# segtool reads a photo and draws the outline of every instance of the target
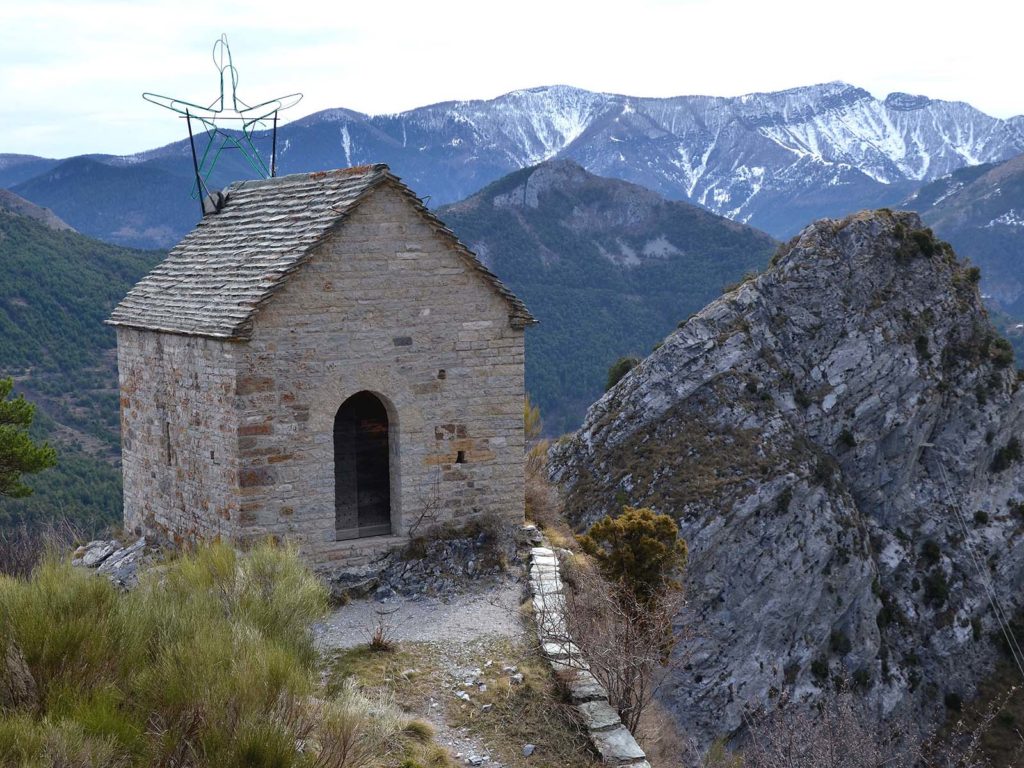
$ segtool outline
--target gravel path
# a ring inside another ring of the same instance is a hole
[[[322,623],[315,627],[317,642],[322,649],[343,649],[366,643],[382,615],[395,641],[452,643],[463,644],[485,636],[520,636],[524,630],[519,615],[519,606],[525,597],[521,582],[510,581],[483,593],[459,595],[447,603],[431,598],[411,599],[396,597],[380,602],[371,599],[354,601],[336,610]]]

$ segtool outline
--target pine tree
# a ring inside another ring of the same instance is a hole
[[[36,444],[28,434],[34,415],[35,407],[20,395],[13,399],[9,399],[13,386],[12,378],[0,379],[0,496],[23,497],[32,493],[31,489],[22,482],[22,475],[39,472],[56,464],[56,451],[46,443]]]
[[[632,356],[626,356],[620,358],[609,368],[605,387],[605,391],[610,390],[615,385],[640,362],[638,357]]]
[[[651,509],[625,506],[622,513],[615,517],[607,516],[596,522],[588,533],[578,537],[581,548],[594,559],[605,578],[628,589],[641,604],[653,600],[669,591],[680,588],[679,576],[687,561],[688,549],[685,540],[678,537],[678,524],[668,515],[654,513]]]

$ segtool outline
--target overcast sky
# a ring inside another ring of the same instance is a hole
[[[240,76],[239,95],[251,103],[300,90],[305,100],[281,117],[291,120],[328,107],[344,107],[370,113],[394,112],[450,99],[490,98],[513,89],[558,83],[637,96],[734,95],[843,79],[882,97],[896,90],[969,103],[1000,118],[1024,112],[1024,94],[1015,79],[1021,67],[1020,32],[1024,9],[1009,0],[976,0],[954,3],[899,0],[735,2],[704,0],[621,0],[617,2],[402,0],[159,0],[0,0],[0,151],[59,157],[88,152],[131,153],[183,138],[181,121],[139,97],[146,90],[208,104],[217,94],[217,74],[209,55],[214,41],[226,31]]]

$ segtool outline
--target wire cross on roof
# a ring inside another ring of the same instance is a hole
[[[222,34],[213,47],[213,61],[219,73],[220,93],[208,106],[149,92],[143,93],[143,99],[175,112],[187,121],[196,177],[191,196],[203,199],[210,193],[206,185],[224,149],[238,149],[259,177],[265,178],[276,175],[276,132],[279,111],[292,107],[302,99],[302,93],[293,93],[253,105],[248,104],[238,96],[239,73],[233,63],[226,33]],[[255,145],[256,132],[273,128],[272,147],[269,168]],[[197,150],[197,136],[193,129],[193,120],[197,122],[207,140],[201,152]],[[226,97],[225,86],[228,79],[230,83],[230,97]]]

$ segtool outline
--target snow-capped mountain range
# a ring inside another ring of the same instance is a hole
[[[510,170],[557,157],[572,158],[595,174],[634,181],[674,199],[684,199],[778,235],[789,234],[816,216],[903,198],[906,190],[964,167],[1008,158],[1024,151],[1024,119],[996,120],[966,104],[896,93],[880,101],[864,90],[838,81],[779,92],[727,98],[696,96],[656,99],[591,92],[562,85],[513,92],[492,100],[444,103],[390,116],[369,117],[342,110],[318,113],[295,125],[335,127],[347,162],[365,162],[389,153],[400,172],[405,165],[419,175],[417,156],[437,159],[452,173],[451,187],[435,193],[442,203],[475,191],[459,185],[457,167],[479,165]],[[411,180],[416,188],[438,185],[425,175]],[[795,212],[777,210],[785,200]]]
[[[687,200],[780,237],[789,236],[814,218],[897,203],[923,184],[970,165],[1001,161],[1024,152],[1024,118],[995,119],[966,104],[896,93],[880,101],[864,90],[840,81],[777,92],[731,97],[691,96],[648,98],[593,92],[561,85],[515,91],[490,100],[447,102],[396,114],[372,116],[345,109],[328,109],[281,127],[278,137],[280,171],[286,173],[385,161],[434,207],[462,199],[509,172],[553,158],[570,158],[595,174],[636,182],[672,199]],[[0,181],[34,202],[49,206],[76,227],[88,232],[88,223],[60,206],[81,173],[59,171],[60,162],[21,157],[6,170],[0,155]],[[149,168],[183,177],[182,210],[196,208],[187,195],[192,158],[186,141],[129,157],[91,157],[90,161],[139,173]],[[228,163],[223,169],[225,182],[245,175],[246,168]],[[158,231],[159,222],[134,221],[128,232]],[[115,196],[93,191],[88,196],[91,202]],[[88,184],[97,184],[109,174],[91,173]],[[136,245],[167,245],[143,240],[126,241]]]

